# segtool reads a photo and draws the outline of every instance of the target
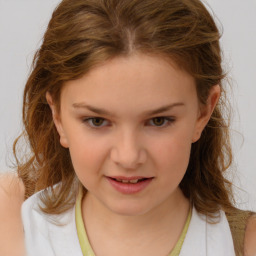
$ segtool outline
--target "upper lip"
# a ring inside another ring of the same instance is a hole
[[[126,181],[135,180],[145,179],[154,178],[152,177],[138,176],[133,176],[129,177],[123,176],[106,176],[109,178],[121,180],[128,180]]]

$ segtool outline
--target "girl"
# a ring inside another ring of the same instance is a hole
[[[44,42],[34,58],[33,70],[27,82],[24,93],[23,116],[26,137],[31,148],[31,153],[26,160],[18,161],[18,173],[24,182],[26,199],[22,209],[27,255],[94,255],[98,256],[119,255],[243,255],[253,255],[256,251],[251,242],[255,236],[254,222],[247,224],[251,213],[237,210],[233,205],[231,183],[222,175],[232,162],[228,124],[225,119],[225,93],[222,82],[225,76],[222,69],[218,30],[212,18],[200,0],[63,0],[54,12],[44,37]]]

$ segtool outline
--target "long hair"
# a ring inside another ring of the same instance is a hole
[[[59,112],[60,104],[60,94],[63,83],[80,77],[96,66],[118,56],[128,56],[136,52],[161,56],[171,59],[182,69],[189,73],[195,80],[198,98],[201,104],[205,104],[211,88],[215,85],[219,84],[221,88],[221,98],[199,140],[192,145],[190,160],[186,174],[180,184],[183,193],[194,205],[199,212],[213,216],[222,207],[227,213],[232,207],[232,195],[231,184],[223,175],[232,162],[232,155],[229,138],[229,123],[224,114],[226,108],[225,93],[222,83],[225,76],[221,64],[221,52],[219,44],[220,34],[214,20],[200,0],[63,0],[54,11],[44,36],[42,45],[35,55],[33,62],[32,71],[25,86],[23,104],[23,113],[24,133],[14,142],[14,152],[17,162],[19,175],[25,184],[26,198],[40,190],[53,187],[59,182],[58,190],[51,189],[50,195],[45,189],[43,200],[45,206],[44,211],[48,213],[60,213],[71,207],[78,182],[72,165],[69,150],[60,146],[59,137],[53,122],[51,112],[45,97],[46,92],[50,92]],[[29,144],[30,152],[21,160],[18,155],[18,142],[21,137],[25,138]]]

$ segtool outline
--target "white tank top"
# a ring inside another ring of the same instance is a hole
[[[48,215],[43,213],[38,206],[40,202],[39,197],[39,192],[32,196],[23,203],[22,208],[22,217],[25,235],[25,239],[27,254],[25,255],[30,256],[83,256],[80,246],[76,228],[75,213],[75,206],[65,213],[57,215]],[[197,211],[193,208],[190,224],[180,252],[180,256],[235,256],[232,237],[228,222],[224,212],[220,210],[220,217],[219,222],[215,224],[211,224],[207,222],[207,217],[203,215],[199,215]]]

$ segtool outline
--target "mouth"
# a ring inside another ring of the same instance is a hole
[[[127,179],[115,178],[111,178],[110,176],[111,179],[121,183],[127,184],[131,183],[129,184],[138,184],[136,183],[144,181],[148,179],[150,178],[145,178],[133,179],[125,178]]]
[[[132,194],[137,193],[143,190],[150,184],[153,179],[153,177],[124,177],[116,176],[114,177],[106,177],[109,181],[112,186],[118,191],[124,194]]]

